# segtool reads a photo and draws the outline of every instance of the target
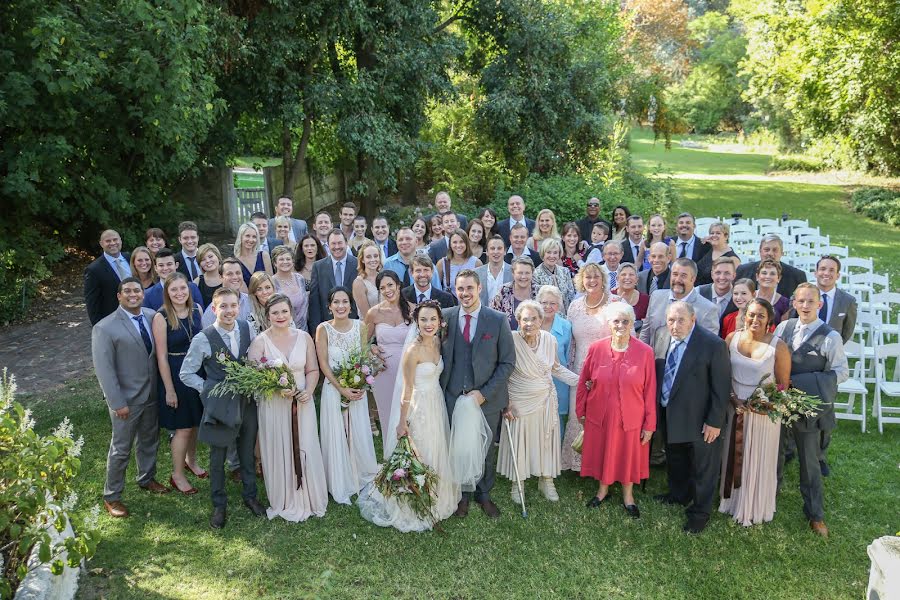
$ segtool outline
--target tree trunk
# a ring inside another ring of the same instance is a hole
[[[311,132],[311,119],[308,115],[304,120],[300,141],[295,151],[293,147],[292,134],[290,127],[285,123],[282,132],[282,155],[283,177],[282,196],[293,198],[293,192],[296,186],[297,179],[302,170]]]

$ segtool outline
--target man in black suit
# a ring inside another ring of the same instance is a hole
[[[451,293],[445,292],[433,286],[434,265],[428,256],[417,254],[412,258],[411,263],[414,284],[401,289],[402,298],[415,305],[419,304],[427,300],[436,300],[442,308],[449,308],[457,305],[457,300]]]
[[[320,323],[331,319],[332,315],[328,307],[328,296],[332,288],[341,285],[350,290],[353,282],[357,276],[357,259],[348,253],[346,235],[338,228],[334,228],[328,236],[328,244],[330,251],[330,255],[313,263],[310,291],[308,324],[310,331],[314,332]],[[351,309],[350,318],[358,318],[357,308],[351,297]]]
[[[734,263],[731,257],[722,256],[713,261],[711,275],[713,283],[697,287],[699,294],[717,306],[719,313],[719,329],[722,330],[724,317],[738,310],[732,299],[732,293],[733,283],[736,278],[736,271]]]
[[[433,264],[437,264],[440,259],[446,257],[449,249],[449,238],[451,233],[460,227],[457,215],[450,211],[445,211],[440,214],[442,222],[442,230],[444,234],[440,239],[435,240],[430,243],[427,249],[428,254]]]
[[[595,197],[587,200],[586,216],[575,223],[579,229],[580,236],[582,240],[589,244],[591,241],[591,232],[595,224],[599,222],[605,223],[608,229],[611,229],[611,224],[600,216],[601,203],[599,199]]]
[[[528,231],[524,225],[517,223],[512,229],[509,235],[508,242],[509,249],[503,258],[507,264],[511,264],[514,259],[522,257],[527,257],[531,259],[535,268],[543,262],[539,253],[527,247]]]
[[[704,242],[694,234],[696,225],[695,220],[692,214],[685,212],[679,215],[677,221],[676,258],[687,257],[692,259],[696,264],[705,254],[711,250],[710,244]]]
[[[372,231],[375,244],[378,246],[382,253],[383,260],[397,253],[397,245],[395,241],[390,238],[390,228],[386,217],[382,216],[376,216],[372,222]]]
[[[118,233],[113,230],[106,230],[101,233],[100,240],[100,245],[103,249],[103,254],[89,265],[85,270],[83,278],[85,302],[88,316],[92,326],[96,325],[99,321],[116,310],[119,306],[118,289],[120,281],[132,276],[129,261],[129,254],[121,252],[122,241]]]
[[[623,257],[621,262],[634,264],[637,271],[641,271],[644,267],[643,256],[645,247],[643,238],[644,224],[641,215],[631,215],[627,220],[626,226],[627,236],[621,243],[623,251]]]
[[[202,272],[197,255],[199,244],[198,228],[195,222],[189,221],[184,221],[178,225],[178,238],[181,249],[175,256],[175,261],[177,265],[177,271],[187,276],[189,281],[193,282]]]
[[[651,268],[640,272],[638,276],[638,280],[637,289],[641,292],[650,295],[658,289],[670,289],[670,273],[669,248],[665,243],[657,242],[650,247],[648,256]]]
[[[691,533],[701,533],[709,520],[716,491],[721,459],[720,433],[725,423],[731,383],[731,368],[725,341],[702,327],[697,327],[693,305],[677,300],[669,306],[666,314],[670,340],[662,359],[656,359],[659,391],[658,429],[663,428],[666,438],[668,493],[655,496],[660,502],[687,506],[684,530]]]
[[[434,201],[434,206],[437,212],[425,216],[426,222],[430,223],[431,219],[435,216],[452,210],[452,201],[448,192],[444,191],[439,191],[436,195]],[[468,225],[468,219],[466,216],[459,213],[454,213],[456,216],[459,228],[466,230]]]
[[[781,263],[782,275],[777,287],[777,292],[783,296],[791,298],[798,285],[807,282],[806,274],[802,271],[781,261],[783,254],[783,242],[777,234],[767,234],[760,240],[759,253],[760,260],[742,264],[737,270],[737,279],[746,278],[756,282],[756,272],[760,261],[768,259]]]
[[[510,247],[510,234],[513,227],[517,224],[521,224],[527,228],[527,233],[526,237],[531,236],[534,229],[535,224],[534,220],[525,217],[524,213],[525,207],[525,203],[521,196],[513,195],[508,200],[508,208],[509,218],[498,222],[497,224],[499,234],[503,239],[506,246]]]

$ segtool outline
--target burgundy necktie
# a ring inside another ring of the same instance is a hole
[[[471,320],[472,316],[469,314],[465,314],[465,323],[463,331],[463,337],[468,344],[470,341],[470,330]]]

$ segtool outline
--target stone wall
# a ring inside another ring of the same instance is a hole
[[[318,211],[334,204],[344,201],[344,191],[346,187],[342,181],[343,174],[339,171],[322,177],[311,175],[308,169],[304,168],[297,178],[297,182],[292,195],[294,207],[294,217],[307,220]],[[270,212],[275,205],[283,187],[283,169],[280,165],[272,167],[264,167],[263,172],[269,203]]]
[[[191,220],[197,222],[202,240],[211,235],[232,235],[236,233],[234,207],[233,178],[231,169],[226,167],[208,167],[202,169],[199,175],[183,182],[173,191],[173,198],[182,202],[187,208],[186,213]]]

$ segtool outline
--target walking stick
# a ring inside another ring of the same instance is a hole
[[[518,468],[517,453],[513,441],[509,422],[507,422],[507,434],[513,459],[517,487],[519,491],[520,495],[522,510],[522,517],[527,519],[527,511],[525,503],[525,499],[524,486],[521,480]]]

